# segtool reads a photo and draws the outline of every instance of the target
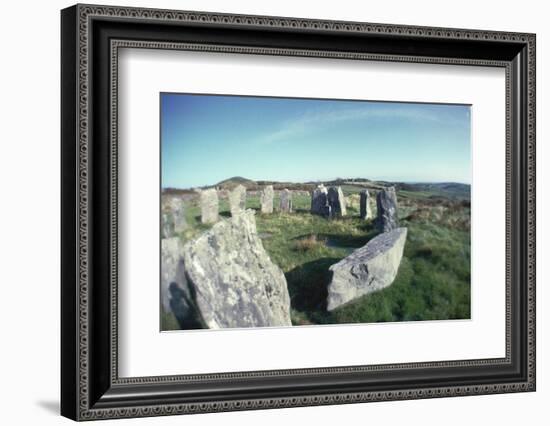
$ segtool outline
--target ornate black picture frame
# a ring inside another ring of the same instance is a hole
[[[61,152],[62,164],[62,268],[61,301],[62,339],[61,414],[75,420],[149,416],[255,409],[529,391],[535,391],[535,34],[516,33],[301,19],[83,5],[77,5],[61,11],[62,88]],[[117,276],[117,54],[119,47],[173,49],[366,60],[502,67],[506,72],[506,177],[506,259],[506,354],[505,358],[421,363],[354,366],[329,366],[325,368],[172,376],[123,378],[118,377]]]

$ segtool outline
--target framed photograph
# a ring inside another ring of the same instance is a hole
[[[534,34],[85,5],[77,5],[61,11],[62,87],[62,369],[61,412],[73,420],[84,420],[535,391],[535,38]]]

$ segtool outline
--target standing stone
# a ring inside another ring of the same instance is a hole
[[[183,199],[179,197],[171,195],[163,195],[161,202],[161,238],[168,238],[173,237],[185,230],[188,226],[185,215],[185,207]]]
[[[165,312],[171,312],[170,301],[170,294],[169,287],[172,282],[182,282],[182,277],[177,275],[183,272],[178,270],[178,262],[180,261],[181,253],[181,246],[179,238],[175,237],[170,238],[161,239],[161,300],[162,306]]]
[[[372,239],[364,246],[356,250],[350,255],[328,268],[333,273],[332,280],[328,287],[327,310],[330,311],[348,302],[366,294],[382,289],[392,284],[397,274],[402,257],[407,234],[407,228],[398,228],[389,232],[383,233]]]
[[[261,213],[269,214],[273,213],[273,208],[274,190],[272,184],[264,187],[261,193],[260,197],[261,209]]]
[[[382,232],[389,232],[399,227],[397,213],[397,201],[395,189],[393,186],[378,192],[377,197],[377,220],[376,227]]]
[[[188,287],[194,296],[194,301],[201,319],[206,326],[211,329],[274,326],[290,326],[290,299],[284,272],[272,262],[264,248],[257,232],[254,210],[246,210],[245,212],[217,223],[208,231],[196,239],[185,244],[183,248],[183,265]]]
[[[194,300],[194,295],[188,285],[185,275],[182,254],[182,245],[179,238],[175,237],[161,240],[161,302],[163,311],[167,313],[172,312],[182,329],[189,329],[204,328]]]
[[[228,196],[229,200],[231,215],[234,216],[245,210],[246,202],[246,188],[242,185],[238,185],[231,191],[230,191]]]
[[[330,209],[330,217],[332,218],[346,216],[346,203],[345,198],[343,192],[340,187],[330,187],[327,194],[328,202]]]
[[[371,206],[370,199],[370,195],[367,189],[365,189],[360,192],[360,215],[361,219],[372,219],[373,216]]]
[[[285,188],[281,191],[280,192],[280,211],[288,213],[292,212],[292,192]]]
[[[169,238],[174,237],[175,234],[174,227],[173,215],[169,212],[165,211],[163,211],[161,215],[161,238],[166,239],[164,238]]]
[[[201,223],[205,224],[217,222],[219,217],[219,204],[218,195],[216,189],[213,188],[209,189],[200,191],[201,220]]]
[[[330,217],[331,209],[328,202],[328,192],[326,187],[322,184],[319,184],[311,193],[311,213],[327,217]]]
[[[174,233],[178,234],[185,230],[188,227],[185,216],[185,207],[183,199],[178,197],[173,197],[170,201],[169,205],[173,220],[174,228]]]

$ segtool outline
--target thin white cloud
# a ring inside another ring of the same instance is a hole
[[[325,109],[316,111],[308,111],[301,116],[287,121],[280,127],[265,135],[261,140],[265,143],[281,141],[317,130],[321,127],[330,124],[348,121],[361,120],[365,120],[377,118],[395,118],[413,121],[418,121],[441,122],[441,116],[428,111],[420,111],[410,108],[403,107],[401,108],[384,109],[362,108],[353,108],[334,110],[329,110]]]

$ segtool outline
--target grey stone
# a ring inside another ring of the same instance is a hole
[[[266,185],[263,189],[260,195],[261,213],[269,214],[273,213],[273,207],[274,191],[272,185]]]
[[[387,287],[392,284],[397,274],[402,257],[407,234],[407,228],[398,228],[392,231],[380,234],[365,245],[329,268],[333,274],[331,282],[328,287],[327,310],[331,311],[336,308],[359,297]]]
[[[287,189],[283,189],[280,193],[280,211],[288,213],[292,212],[292,192]]]
[[[373,216],[371,206],[371,202],[370,195],[367,189],[365,189],[360,192],[360,217],[363,219],[372,219]]]
[[[329,187],[327,195],[328,203],[330,207],[330,217],[333,218],[339,217],[346,216],[346,203],[344,195],[341,187]]]
[[[209,328],[230,328],[276,326],[290,326],[290,300],[285,277],[282,270],[272,262],[264,248],[257,232],[254,211],[247,210],[229,219],[222,220],[196,239],[185,244],[183,248],[183,265],[189,288],[193,290],[192,294],[202,322]]]
[[[169,238],[174,237],[175,233],[174,228],[174,224],[173,217],[171,213],[167,211],[162,211],[161,216],[161,238]]]
[[[183,199],[174,195],[163,195],[161,203],[161,216],[162,220],[161,227],[161,238],[169,238],[175,236],[188,228],[188,226],[185,215],[185,207]]]
[[[182,252],[183,245],[177,237],[161,239],[161,302],[163,311],[167,313],[172,312],[182,329],[204,328],[201,318],[194,300],[194,295],[187,282],[183,263]]]
[[[216,189],[212,188],[200,191],[199,194],[200,198],[201,216],[201,222],[205,224],[210,223],[214,223],[218,221],[219,217],[219,204],[218,195]]]
[[[170,204],[170,210],[172,214],[173,218],[174,226],[174,232],[177,234],[183,231],[189,227],[186,221],[185,214],[185,205],[183,199],[176,197],[172,197]]]
[[[396,193],[394,187],[389,187],[378,192],[377,197],[377,212],[376,227],[382,232],[388,232],[399,227],[398,217],[398,213]]]
[[[230,191],[228,196],[229,200],[231,215],[234,216],[244,211],[246,206],[246,188],[242,185],[238,184],[234,189]]]
[[[327,217],[330,217],[331,209],[328,202],[328,190],[323,184],[319,184],[311,193],[311,213]]]

